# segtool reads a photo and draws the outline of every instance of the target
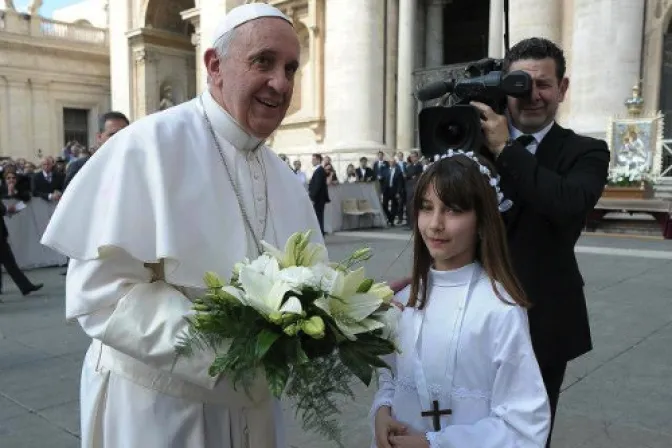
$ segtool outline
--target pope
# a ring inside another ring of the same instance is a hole
[[[212,377],[207,373],[214,354],[205,350],[189,358],[175,357],[175,348],[188,327],[184,317],[193,313],[191,300],[204,292],[204,274],[210,270],[227,279],[237,262],[260,255],[263,241],[281,247],[292,233],[312,230],[314,243],[323,243],[311,202],[303,186],[264,142],[281,124],[291,100],[295,75],[299,67],[300,44],[290,20],[276,8],[255,2],[232,9],[222,20],[203,59],[208,76],[208,89],[191,101],[138,120],[109,139],[74,178],[50,222],[41,242],[71,258],[66,283],[66,317],[79,323],[92,342],[84,361],[81,380],[81,447],[128,448],[160,447],[165,448],[272,448],[285,447],[279,404],[270,394],[262,376],[248,394],[234,390],[227,378]]]

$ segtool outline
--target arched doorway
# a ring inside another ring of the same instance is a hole
[[[490,0],[454,0],[443,7],[443,65],[450,65],[476,61],[487,57],[488,53]]]
[[[196,95],[196,69],[195,65],[196,53],[192,39],[194,28],[192,24],[182,18],[182,12],[195,8],[195,0],[144,0],[142,11],[141,28],[130,33],[129,42],[134,55],[135,63],[133,80],[134,84],[134,100],[135,118],[168,108],[191,99]]]

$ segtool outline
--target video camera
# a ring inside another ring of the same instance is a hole
[[[507,96],[522,98],[528,97],[532,89],[532,79],[525,71],[515,71],[507,74],[503,73],[503,60],[488,58],[466,65],[464,77],[431,83],[420,88],[415,95],[418,100],[424,102],[443,97],[439,105],[422,109],[419,115],[419,138],[422,155],[432,160],[437,155],[443,154],[450,149],[482,153],[484,138],[481,127],[480,114],[476,108],[470,105],[471,100],[488,104],[497,114],[505,113]]]

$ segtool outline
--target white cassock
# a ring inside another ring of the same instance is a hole
[[[189,358],[175,358],[175,347],[186,327],[185,316],[191,314],[191,299],[202,293],[204,272],[213,271],[228,279],[236,262],[258,256],[257,247],[245,224],[238,199],[204,116],[207,112],[255,232],[265,240],[282,248],[291,233],[313,229],[314,242],[323,243],[313,207],[303,186],[291,170],[261,141],[246,134],[206,91],[201,98],[144,118],[119,132],[96,153],[77,176],[62,199],[43,237],[43,243],[71,258],[66,285],[66,318],[76,319],[93,341],[84,360],[81,387],[82,447],[129,448],[284,448],[280,407],[261,379],[253,390],[252,399],[234,390],[225,378],[211,378],[207,372],[214,354],[203,351]]]
[[[428,283],[430,287],[427,306],[423,311],[408,307],[401,314],[398,330],[401,353],[395,356],[393,371],[381,370],[379,388],[372,407],[372,418],[380,406],[390,406],[394,418],[408,425],[411,431],[427,433],[431,448],[540,448],[544,446],[550,430],[550,410],[546,392],[530,340],[526,311],[520,307],[505,304],[495,295],[489,278],[477,263],[452,271],[430,271]],[[453,414],[440,416],[440,431],[435,431],[432,416],[422,417],[422,412],[431,410],[435,399],[440,410],[451,410]],[[407,303],[410,291],[408,287],[398,295],[400,303]],[[500,288],[504,297],[512,302],[509,296]]]

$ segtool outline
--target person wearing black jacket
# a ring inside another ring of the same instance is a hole
[[[43,284],[33,284],[25,275],[18,266],[11,248],[8,241],[9,234],[3,217],[16,212],[14,205],[5,206],[4,202],[0,200],[0,262],[24,296],[43,288]],[[0,294],[2,294],[2,277],[0,273]]]
[[[308,189],[310,198],[313,204],[322,234],[325,235],[324,226],[324,211],[326,204],[330,202],[327,181],[327,175],[325,170],[322,165],[322,161],[323,159],[321,154],[313,154],[312,159],[312,164],[315,169],[309,182]]]
[[[605,141],[579,135],[557,124],[555,118],[559,104],[563,101],[568,87],[565,59],[562,50],[546,39],[530,38],[517,43],[504,58],[504,71],[524,70],[533,78],[533,90],[529,98],[522,99],[508,98],[507,115],[499,115],[483,103],[471,103],[480,110],[487,147],[492,154],[501,179],[501,188],[504,196],[513,201],[513,207],[503,215],[515,271],[532,306],[529,312],[531,338],[549,397],[553,422],[563,380],[568,362],[590,351],[592,343],[582,275],[579,269],[574,250],[587,216],[597,203],[607,182],[610,154]]]

